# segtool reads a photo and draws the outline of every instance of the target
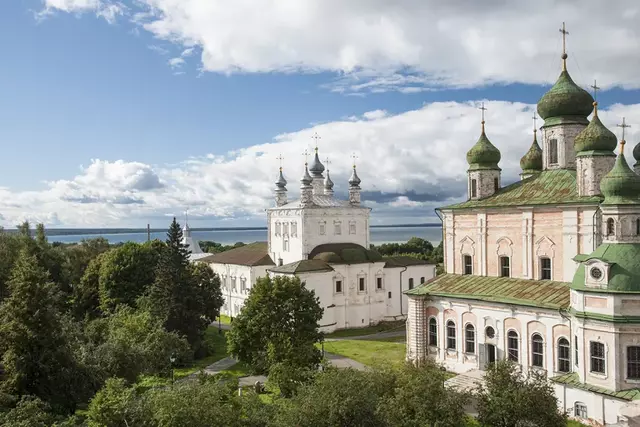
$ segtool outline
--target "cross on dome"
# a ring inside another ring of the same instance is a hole
[[[537,116],[535,110],[532,117],[533,123],[533,127],[534,135],[537,131],[537,124],[536,126],[537,120]]]
[[[318,140],[321,139],[317,132],[313,132],[315,133],[310,137],[315,141],[315,152],[319,151],[318,150]]]
[[[631,127],[631,126],[625,123],[625,117],[623,117],[622,120],[622,124],[618,124],[615,126],[622,128],[622,137],[620,142],[621,148],[620,147],[620,152],[623,153],[625,142],[626,144],[625,137],[625,128],[627,128]]]
[[[570,34],[569,33],[565,28],[565,22],[562,23],[562,28],[558,30],[562,33],[562,36],[563,48],[563,52],[561,57],[563,61],[563,70],[566,70],[566,60],[568,56],[566,52],[566,36]]]

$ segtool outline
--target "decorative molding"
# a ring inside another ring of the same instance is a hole
[[[536,248],[536,257],[546,256],[552,259],[555,257],[555,244],[548,236],[544,236],[535,242]]]
[[[460,253],[462,254],[474,256],[475,254],[475,241],[468,236],[466,236],[459,242],[460,244]]]
[[[504,236],[496,240],[496,252],[498,256],[502,256],[513,257],[513,242],[508,237]]]

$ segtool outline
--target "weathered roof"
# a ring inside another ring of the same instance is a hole
[[[551,381],[562,384],[565,384],[572,387],[615,398],[628,401],[637,400],[640,398],[640,389],[636,388],[619,391],[614,391],[601,387],[580,382],[578,373],[574,372],[551,378]]]
[[[482,132],[476,144],[467,152],[466,156],[469,166],[469,170],[490,169],[499,169],[498,164],[501,159],[501,153],[490,141],[486,135],[485,131],[484,120],[482,123]]]
[[[308,254],[308,259],[319,259],[326,262],[333,263],[356,264],[382,261],[382,256],[377,252],[363,247],[363,246],[353,243],[331,243],[319,245]]]
[[[574,276],[572,284],[572,288],[580,290],[606,293],[615,292],[640,292],[640,245],[636,243],[603,243],[590,255],[579,254],[573,260],[583,263],[588,260],[593,259],[601,260],[611,265],[607,288],[587,288],[585,285],[585,268],[584,264],[579,265]]]
[[[416,265],[433,265],[433,263],[423,260],[408,256],[391,256],[389,257],[383,257],[383,260],[386,261],[384,268],[397,268]]]
[[[268,246],[267,242],[255,242],[226,251],[210,255],[198,260],[209,263],[230,264],[252,266],[275,265],[268,253]]]
[[[602,179],[600,185],[601,191],[604,197],[603,205],[636,205],[640,204],[640,178],[629,166],[624,155],[622,149],[616,160],[613,167]],[[621,141],[621,148],[625,144]]]
[[[306,206],[311,208],[316,207],[331,207],[354,208],[363,209],[361,208],[369,209],[362,206],[355,206],[350,204],[348,200],[342,200],[334,198],[332,195],[317,194],[313,194],[311,201],[311,206]],[[284,205],[273,209],[298,209],[302,207],[301,202],[299,199],[290,202]]]
[[[501,188],[494,195],[478,200],[470,200],[441,208],[442,209],[462,209],[484,207],[521,206],[542,205],[571,204],[583,203],[596,204],[602,200],[600,196],[579,197],[577,190],[576,172],[572,170],[559,169],[545,171],[533,176]]]
[[[573,82],[568,72],[564,69],[556,82],[549,91],[542,96],[537,105],[537,109],[539,116],[545,120],[545,126],[553,125],[558,123],[558,118],[567,119],[574,122],[588,124],[587,117],[592,113],[594,100],[590,94]]]
[[[443,274],[432,279],[420,286],[404,292],[409,295],[427,295],[486,301],[553,309],[568,307],[570,300],[570,290],[569,283],[544,280],[534,280],[486,276]]]
[[[313,259],[309,260],[304,260],[298,261],[280,266],[274,267],[268,270],[275,273],[290,274],[304,273],[315,272],[320,272],[333,271],[333,268],[325,262],[321,260],[316,260]]]

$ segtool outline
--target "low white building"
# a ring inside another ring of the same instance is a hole
[[[318,157],[317,149],[311,167],[306,166],[301,182],[301,196],[299,200],[288,202],[286,182],[280,168],[275,190],[276,206],[267,210],[268,242],[251,244],[224,252],[203,257],[199,261],[208,262],[213,270],[220,275],[225,303],[222,312],[233,317],[239,313],[250,290],[258,277],[283,275],[299,277],[309,289],[314,290],[324,310],[323,330],[328,332],[337,329],[369,326],[384,320],[402,319],[406,317],[408,300],[403,293],[435,276],[435,265],[410,257],[396,257],[384,258],[370,248],[369,218],[371,209],[360,204],[360,182],[354,165],[349,184],[349,201],[334,198],[333,185],[328,172],[324,177],[324,167]]]

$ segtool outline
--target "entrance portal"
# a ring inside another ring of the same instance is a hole
[[[487,344],[487,364],[492,364],[496,362],[496,349],[495,345],[491,344]]]

